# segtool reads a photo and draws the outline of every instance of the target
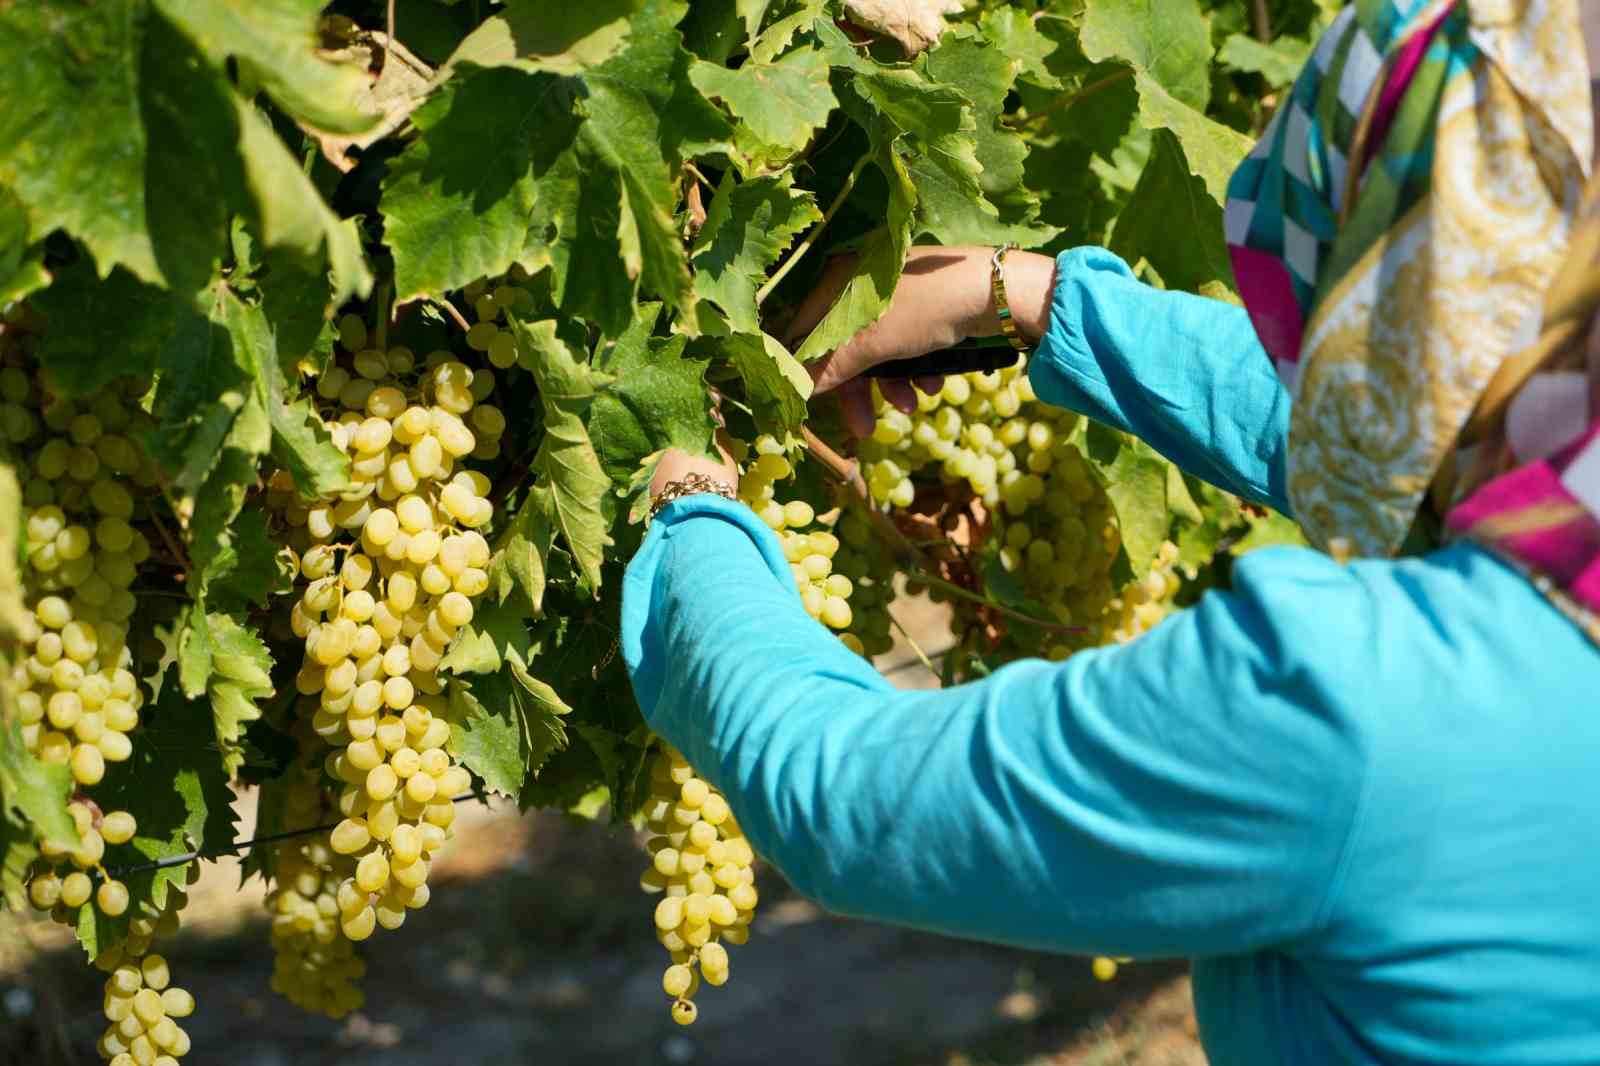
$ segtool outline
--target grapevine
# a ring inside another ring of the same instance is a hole
[[[428,902],[461,799],[480,795],[594,815],[601,795],[614,832],[644,829],[670,1018],[691,1023],[753,928],[756,857],[719,792],[640,720],[617,649],[623,567],[642,538],[647,486],[665,449],[712,452],[724,423],[741,469],[737,495],[774,532],[807,615],[868,660],[892,650],[897,589],[947,603],[953,630],[941,681],[965,681],[1017,656],[1062,657],[1137,637],[1225,575],[1233,553],[1295,535],[1291,526],[1181,472],[1141,443],[1035,398],[1025,365],[949,377],[907,413],[880,402],[871,438],[853,441],[805,368],[883,314],[911,244],[1112,247],[1147,283],[1232,299],[1221,225],[1221,191],[1327,14],[1315,3],[1176,0],[1155,11],[1111,0],[933,5],[909,23],[839,0],[733,4],[599,0],[578,19],[549,19],[539,0],[443,5],[430,23],[364,0],[332,6],[151,3],[131,30],[103,3],[0,4],[0,185],[0,896],[9,912],[55,920],[106,976],[99,1053],[117,1066],[169,1064],[192,1050],[182,1022],[197,1007],[166,958],[202,857],[240,852],[267,887],[273,989],[291,1004],[339,1018],[367,1009],[360,944]],[[825,270],[843,270],[844,293],[806,335],[779,341]],[[235,825],[232,802],[254,789],[258,824]]]

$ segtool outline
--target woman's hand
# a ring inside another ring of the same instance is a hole
[[[832,352],[809,365],[818,394],[838,389],[848,425],[859,437],[870,434],[874,421],[870,382],[858,376],[879,363],[919,356],[955,345],[971,337],[992,336],[1001,332],[992,294],[990,261],[993,247],[912,247],[891,304],[881,317]],[[1045,329],[1055,265],[1051,257],[1012,250],[1004,258],[1004,278],[1013,318],[1025,339],[1035,342]],[[785,338],[792,348],[821,321],[850,276],[851,260],[842,257],[829,265],[819,285],[800,306]],[[916,404],[910,382],[880,378],[879,387],[886,400],[908,413]],[[938,389],[939,378],[916,382],[926,393]]]

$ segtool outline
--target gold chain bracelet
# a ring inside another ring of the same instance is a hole
[[[671,501],[688,496],[705,493],[714,494],[730,500],[737,500],[737,494],[734,488],[725,481],[718,480],[699,472],[691,472],[664,485],[652,500],[649,517],[653,518],[660,509]]]

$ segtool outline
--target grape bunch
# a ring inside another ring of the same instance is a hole
[[[746,463],[738,489],[739,499],[747,505],[778,535],[807,614],[835,631],[849,630],[854,618],[850,602],[854,587],[849,577],[833,572],[833,558],[841,546],[838,537],[821,522],[812,504],[800,499],[779,501],[776,483],[791,478],[795,472],[785,445],[772,436],[762,435],[754,442],[754,456]],[[859,654],[863,652],[860,640],[850,633],[841,632],[841,640]]]
[[[500,327],[508,312],[525,314],[533,309],[535,302],[532,293],[522,285],[530,279],[527,273],[520,265],[514,265],[506,276],[496,281],[480,280],[469,284],[462,293],[471,306],[475,321],[467,331],[466,342],[470,348],[483,353],[493,367],[504,370],[516,365],[520,354],[514,333]]]
[[[653,914],[658,941],[670,952],[671,962],[662,976],[663,989],[672,999],[671,1016],[680,1026],[694,1023],[698,1011],[693,999],[703,982],[720,987],[729,977],[729,956],[726,945],[745,944],[758,900],[753,867],[755,856],[721,793],[698,775],[680,753],[664,744],[650,766],[650,789],[645,808],[651,864],[640,880],[645,892],[662,895]]]
[[[77,402],[53,394],[42,374],[29,372],[20,360],[0,368],[0,430],[27,457],[17,462],[24,498],[25,603],[32,609],[21,634],[23,649],[10,671],[25,745],[44,762],[68,765],[77,784],[87,787],[100,783],[108,764],[126,760],[133,750],[129,735],[138,725],[141,697],[127,643],[127,625],[137,605],[130,589],[152,546],[134,525],[135,497],[130,488],[147,488],[154,480],[153,468],[136,440],[150,419],[132,400],[147,388],[144,382],[123,382]]]
[[[1017,416],[1024,406],[1036,402],[1022,362],[996,371],[947,376],[937,394],[917,393],[917,410],[909,415],[879,399],[876,424],[870,438],[862,443],[859,452],[868,486],[875,501],[899,508],[909,507],[916,495],[912,475],[935,464],[945,482],[966,482],[972,493],[991,507],[1001,504],[1003,488],[1012,493],[1034,490],[1037,475],[1026,490],[1010,487],[1027,476],[996,431],[996,426]]]
[[[364,1006],[364,995],[358,983],[365,974],[365,965],[341,929],[341,887],[354,877],[356,862],[332,849],[327,831],[282,842],[274,850],[275,883],[265,902],[271,915],[270,939],[275,953],[271,988],[299,1007],[337,1019]],[[324,825],[338,816],[320,780],[321,763],[313,756],[312,761],[300,760],[284,787],[282,820],[293,827]],[[320,739],[303,727],[299,739],[303,750],[314,751]],[[416,907],[427,901],[426,885],[411,900]]]
[[[120,964],[110,975],[105,983],[104,1012],[110,1024],[99,1039],[99,1050],[112,1066],[176,1066],[177,1060],[187,1054],[191,1046],[190,1036],[176,1022],[191,1015],[195,1007],[195,998],[187,990],[171,984],[170,970],[165,959],[157,954],[146,954],[135,963]]]
[[[835,572],[852,583],[853,591],[849,601],[854,615],[849,630],[840,637],[852,649],[869,658],[889,652],[893,645],[889,607],[895,596],[893,577],[899,566],[889,553],[882,537],[874,529],[858,503],[845,506],[835,528],[841,545],[832,559]]]
[[[991,558],[1027,601],[1044,607],[1059,625],[1076,628],[1054,634],[1044,646],[1008,646],[1012,634],[1002,630],[997,651],[1040,651],[1058,660],[1084,647],[1132,639],[1165,616],[1180,585],[1175,545],[1164,544],[1146,579],[1119,586],[1111,578],[1122,544],[1113,506],[1079,445],[1082,417],[1037,401],[1028,383],[1025,360],[1003,370],[948,376],[937,394],[917,393],[917,410],[909,415],[878,399],[875,432],[859,449],[872,499],[903,510],[916,498],[917,479],[941,486],[944,494],[977,514],[982,543],[968,546]],[[994,631],[981,605],[963,601],[954,604],[958,631]],[[842,527],[853,550],[871,551],[857,527]],[[982,582],[981,566],[967,572]],[[857,570],[881,572],[855,563]]]
[[[92,899],[99,910],[109,917],[119,917],[128,910],[129,893],[125,884],[102,873],[99,885],[95,885],[90,873],[100,870],[106,845],[126,844],[137,831],[135,818],[126,811],[114,811],[101,816],[96,824],[98,808],[82,799],[69,802],[68,809],[80,839],[78,847],[68,850],[61,849],[47,840],[40,842],[41,858],[35,862],[28,884],[29,900],[36,909],[49,912],[56,921],[70,925],[76,923],[78,910]]]
[[[330,404],[323,417],[335,444],[351,457],[350,483],[333,497],[307,500],[295,496],[288,477],[273,480],[271,501],[282,513],[304,586],[289,616],[294,635],[304,641],[304,659],[295,679],[303,713],[322,746],[321,766],[331,783],[332,807],[342,819],[326,838],[286,864],[276,904],[312,921],[312,941],[320,941],[316,923],[299,903],[309,903],[349,941],[364,941],[377,927],[398,928],[408,911],[426,902],[431,861],[451,835],[455,797],[471,790],[471,774],[448,753],[445,688],[436,672],[456,635],[474,616],[473,600],[487,591],[490,547],[478,530],[493,517],[487,477],[458,465],[481,449],[472,425],[505,426],[499,411],[477,401],[490,371],[474,371],[441,351],[418,366],[410,350],[363,348],[323,372],[316,389]],[[280,956],[297,954],[302,961],[352,970],[343,954],[313,953],[296,939],[280,944]],[[285,995],[304,997],[305,979],[284,978]],[[348,342],[365,342],[365,334],[344,321],[340,332]]]

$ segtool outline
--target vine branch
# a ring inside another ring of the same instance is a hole
[[[1028,126],[1057,111],[1061,110],[1122,80],[1132,76],[1135,71],[1130,67],[1121,69],[1073,92],[1063,95],[1020,121],[1017,126]]]
[[[851,192],[863,169],[873,156],[868,152],[859,157],[852,167],[845,181],[821,218],[795,247],[762,287],[757,291],[756,302],[759,307],[783,279],[817,242],[822,232],[837,213]]]
[[[1252,0],[1251,9],[1254,35],[1261,43],[1270,44],[1273,38],[1273,33],[1267,0]]]

